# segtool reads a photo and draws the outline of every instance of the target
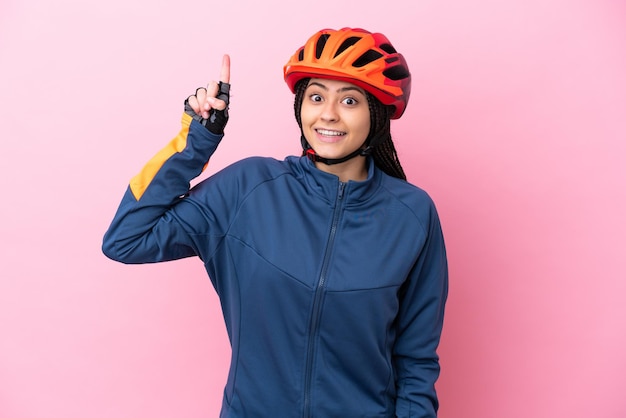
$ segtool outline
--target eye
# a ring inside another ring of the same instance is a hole
[[[316,102],[321,102],[323,100],[322,96],[316,93],[314,93],[309,96],[309,97],[311,101]]]
[[[354,106],[358,104],[359,103],[355,98],[351,97],[347,97],[341,101],[343,103],[350,106]]]

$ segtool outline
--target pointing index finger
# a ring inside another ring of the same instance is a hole
[[[219,80],[224,83],[229,83],[230,81],[230,56],[226,53],[223,57],[221,71]]]

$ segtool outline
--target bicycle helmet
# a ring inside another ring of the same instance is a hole
[[[298,81],[305,78],[329,78],[349,82],[365,89],[384,104],[394,106],[395,110],[390,118],[397,119],[402,115],[406,107],[410,94],[411,78],[406,61],[395,49],[383,34],[370,32],[357,28],[344,28],[339,30],[325,29],[318,32],[309,39],[306,44],[297,50],[284,67],[284,78],[293,93]]]

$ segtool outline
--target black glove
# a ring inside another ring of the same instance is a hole
[[[229,118],[228,112],[229,98],[230,84],[219,81],[217,98],[226,103],[226,108],[223,110],[210,109],[208,119],[204,119],[201,115],[197,114],[189,104],[189,99],[187,98],[184,103],[185,112],[208,129],[212,133],[218,135],[222,135]],[[196,92],[201,89],[200,87]]]

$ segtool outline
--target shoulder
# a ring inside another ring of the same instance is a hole
[[[232,181],[241,182],[241,181],[255,183],[260,183],[270,181],[288,175],[294,175],[291,165],[286,160],[282,161],[274,158],[253,156],[238,161],[226,167],[214,175],[219,178],[223,177],[228,178]]]
[[[288,169],[284,162],[268,157],[253,156],[242,159],[227,166],[213,175],[213,177],[256,177],[260,176],[264,178],[276,176],[279,176],[286,173]]]
[[[409,182],[387,175],[383,173],[383,177],[381,183],[382,188],[388,193],[389,193],[398,199],[409,204],[412,203],[419,203],[423,204],[434,205],[434,203],[427,191]]]
[[[438,222],[438,216],[435,204],[428,192],[421,188],[409,182],[384,174],[381,183],[381,190],[398,204],[403,206],[423,224],[428,224],[434,221]]]
[[[283,161],[268,157],[248,157],[231,164],[220,170],[198,184],[195,188],[196,192],[219,189],[226,193],[246,194],[260,185],[277,179],[285,176],[294,175],[287,160]]]

